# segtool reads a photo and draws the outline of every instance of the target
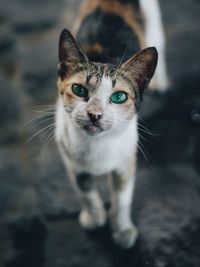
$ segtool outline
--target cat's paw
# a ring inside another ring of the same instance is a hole
[[[137,228],[133,225],[130,226],[130,227],[124,230],[120,231],[114,231],[112,235],[114,242],[121,247],[125,249],[129,249],[130,248],[135,244],[138,237],[138,232]]]
[[[79,221],[82,227],[86,229],[87,230],[93,230],[100,227],[104,226],[106,223],[107,218],[106,217],[106,212],[103,210],[94,213],[87,211],[89,210],[83,209],[79,215]]]

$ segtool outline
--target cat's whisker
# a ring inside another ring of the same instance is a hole
[[[40,111],[33,111],[35,115],[36,114],[35,116],[39,116],[37,117],[41,116],[45,116],[47,113],[47,115],[50,114],[56,114],[56,110],[42,110]]]
[[[122,56],[117,67],[118,70],[121,66],[124,59],[126,55],[127,49],[127,47],[126,47]]]
[[[46,140],[46,135],[47,137],[50,132],[51,134],[51,132],[53,128],[54,127],[51,127],[45,131],[41,133],[40,140],[40,141],[44,140],[44,144]],[[54,122],[55,122],[55,121],[54,120]]]
[[[23,145],[25,145],[29,143],[32,139],[44,131],[50,128],[51,126],[52,128],[55,127],[55,122],[41,129],[31,136]]]
[[[41,121],[36,121],[35,126],[34,124],[31,128],[30,126],[30,129],[34,129],[32,128],[37,127],[43,123],[44,123],[50,120],[55,120],[55,118],[53,117],[49,117],[51,118],[47,118]]]
[[[145,124],[145,120],[138,114],[137,115],[139,120],[143,121]]]
[[[56,106],[50,106],[40,105],[42,106],[37,106],[32,108],[31,110],[36,113],[40,113],[51,112],[55,112],[56,110]]]
[[[138,122],[138,128],[139,130],[148,134],[154,137],[156,137],[156,134],[152,132],[146,127]]]
[[[148,133],[155,137],[157,136],[164,135],[160,133],[153,133],[152,131],[142,124],[138,122],[138,126],[141,126],[144,130],[148,131],[146,132]],[[145,124],[145,120],[141,117],[138,115],[139,120],[143,121]]]
[[[73,115],[73,118],[77,118],[80,119],[78,118],[84,119],[87,117],[83,115],[78,114],[80,115]]]
[[[41,154],[43,155],[47,147],[51,142],[54,138],[55,134],[55,128],[48,136],[46,139],[46,141],[42,148]]]
[[[156,135],[151,133],[151,132],[145,130],[139,127],[138,126],[138,130],[142,132],[150,135],[154,137],[156,137]]]
[[[146,138],[140,133],[139,134],[139,138],[141,138],[145,141],[148,142],[150,141]]]
[[[44,105],[37,105],[33,106],[33,109],[37,109],[39,108],[42,109],[40,108],[45,109],[56,109],[56,105],[51,104],[53,105],[48,105],[42,104]]]
[[[36,110],[32,110],[33,112],[37,114],[41,114],[42,112],[42,114],[48,112],[55,113],[56,110],[54,109],[38,109]]]
[[[30,124],[35,122],[36,121],[44,118],[50,115],[54,115],[54,116],[51,117],[54,118],[55,116],[55,113],[47,113],[45,114],[46,113],[38,115],[37,116],[28,121],[23,125],[19,128],[18,132],[21,132],[24,128],[29,126]]]
[[[152,170],[154,171],[153,167],[152,166],[152,160],[149,154],[144,147],[144,146],[138,139],[138,147],[142,154],[144,158]]]
[[[145,129],[146,130],[150,132],[151,132],[147,127],[142,124],[138,122],[138,126],[139,125]],[[152,134],[153,134],[153,133],[152,132]]]
[[[34,108],[43,107],[54,107],[55,109],[55,104],[45,104],[47,105],[43,104],[41,105],[35,105]]]
[[[145,130],[144,129],[144,128],[140,128],[140,126],[142,127],[142,125],[140,125],[138,123],[138,127],[139,131],[141,131],[148,134],[152,136],[156,139],[158,138],[156,137],[162,136],[168,134],[166,133],[154,133],[148,130],[149,129]]]

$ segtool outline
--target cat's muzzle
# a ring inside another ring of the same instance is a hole
[[[102,132],[103,130],[103,129],[98,122],[94,122],[88,121],[82,128],[90,135],[96,135]]]

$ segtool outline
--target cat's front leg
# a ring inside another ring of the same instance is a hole
[[[94,177],[88,173],[83,173],[76,175],[76,179],[77,185],[79,192],[82,208],[82,209],[79,216],[79,221],[82,226],[83,227],[88,230],[90,230],[103,226],[106,222],[106,213],[104,209],[103,203],[97,191],[94,189],[93,184],[95,177]]]
[[[63,142],[58,142],[58,147],[66,169],[68,176],[75,191],[79,199],[81,206],[81,211],[79,217],[79,221],[82,226],[86,229],[91,230],[103,226],[106,222],[106,213],[103,206],[103,203],[98,193],[93,186],[94,177],[88,173],[83,173],[75,174],[74,170],[73,170],[71,161],[69,155]]]
[[[138,231],[132,222],[131,217],[131,208],[132,198],[135,180],[135,177],[132,165],[124,172],[116,171],[112,173],[111,182],[111,202],[110,221],[112,232],[113,238],[115,242],[119,245],[124,248],[129,248],[135,244],[138,235]]]

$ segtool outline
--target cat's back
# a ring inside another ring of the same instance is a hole
[[[124,61],[138,51],[144,44],[144,33],[142,23],[142,14],[139,5],[139,0],[86,0],[81,7],[79,16],[75,25],[75,32],[77,39],[86,52],[90,60],[100,62],[117,64],[124,55]]]

